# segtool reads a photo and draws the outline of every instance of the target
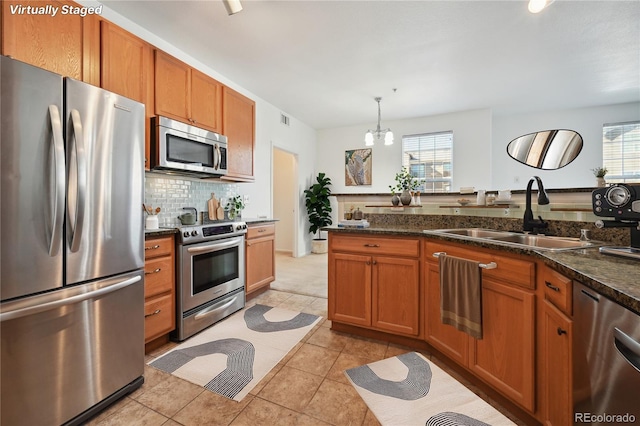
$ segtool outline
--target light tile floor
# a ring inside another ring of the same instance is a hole
[[[141,388],[118,402],[91,420],[87,425],[143,425],[147,426],[160,425],[168,426],[225,425],[378,425],[377,420],[345,377],[344,370],[406,352],[410,349],[387,343],[330,331],[330,322],[325,319],[310,331],[300,343],[240,402],[233,401],[164,372],[145,365],[145,383]],[[270,290],[247,302],[247,306],[259,303],[323,316],[327,317],[327,299],[275,290]],[[477,389],[455,374],[428,353],[422,353],[443,368],[518,424],[523,424]],[[169,343],[146,357],[148,362],[174,347],[177,343]]]

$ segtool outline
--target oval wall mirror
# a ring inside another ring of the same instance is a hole
[[[542,131],[521,136],[511,141],[507,147],[507,152],[511,157],[519,162],[538,169],[549,170],[553,170],[561,168],[572,162],[579,154],[583,146],[583,140],[580,134],[574,131],[562,129],[560,130],[550,130]]]

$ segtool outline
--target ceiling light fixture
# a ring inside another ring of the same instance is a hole
[[[232,15],[239,12],[243,10],[240,0],[223,0],[224,5],[228,13],[228,15]]]
[[[380,102],[382,98],[381,97],[377,97],[373,99],[378,103],[378,119],[376,131],[368,130],[365,135],[365,146],[374,146],[374,140],[380,140],[384,134],[384,144],[389,145],[393,144],[393,133],[389,128],[382,130],[380,125],[381,121]]]
[[[528,6],[528,10],[532,13],[538,13],[540,12],[554,2],[556,0],[530,0]]]

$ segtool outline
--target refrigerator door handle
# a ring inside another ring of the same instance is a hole
[[[34,303],[28,306],[5,312],[0,312],[0,322],[16,319],[50,310],[64,306],[76,304],[89,299],[94,299],[119,290],[135,283],[141,280],[141,276],[138,275],[131,278],[85,293],[78,294],[74,296],[69,297],[44,303],[38,303],[37,298],[35,299]]]
[[[75,108],[70,112],[72,124],[72,130],[74,134],[76,167],[77,174],[76,185],[77,185],[76,192],[77,198],[76,202],[75,221],[75,228],[73,232],[70,250],[75,253],[79,250],[84,226],[86,202],[87,174],[87,164],[85,145],[83,138],[83,129],[80,114]]]
[[[53,257],[57,256],[60,249],[63,236],[62,229],[63,231],[64,208],[66,179],[65,170],[65,157],[61,118],[59,110],[56,105],[49,105],[49,113],[52,131],[52,149],[54,156],[54,190],[53,211],[51,237],[49,247],[49,256]]]

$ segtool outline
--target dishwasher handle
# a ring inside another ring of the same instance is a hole
[[[614,343],[617,350],[625,359],[632,366],[640,373],[640,343],[636,341],[618,328],[614,326]]]

